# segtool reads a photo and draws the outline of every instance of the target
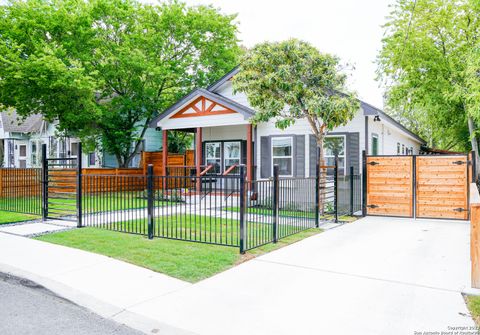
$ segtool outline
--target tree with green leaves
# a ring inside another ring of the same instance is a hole
[[[171,153],[185,154],[186,150],[191,149],[193,144],[194,138],[193,133],[188,132],[171,130],[172,131],[168,131],[168,152]]]
[[[480,113],[468,106],[471,94],[467,78],[469,64],[475,51],[480,32],[479,7],[474,5],[476,1],[464,0],[398,0],[394,6],[385,26],[385,34],[381,51],[378,57],[378,73],[387,90],[386,102],[390,110],[420,135],[428,140],[430,146],[445,149],[464,151],[473,148],[478,154],[478,125]]]
[[[246,52],[240,63],[240,72],[232,79],[235,92],[243,92],[247,95],[249,103],[254,107],[257,112],[251,121],[252,123],[265,122],[273,119],[277,128],[284,129],[292,125],[299,119],[307,120],[316,139],[316,143],[319,151],[319,164],[324,166],[324,138],[328,131],[345,124],[352,119],[360,107],[358,100],[353,92],[349,91],[346,86],[346,76],[337,57],[328,54],[322,53],[310,44],[296,39],[292,39],[281,42],[269,43],[263,43]]]
[[[169,2],[158,5],[143,4],[134,0],[13,0],[0,7],[0,105],[16,108],[18,114],[25,117],[34,113],[40,113],[49,121],[58,120],[61,131],[71,136],[79,136],[89,149],[100,145],[106,152],[114,155],[121,167],[127,167],[140,146],[151,119],[193,88],[210,84],[236,65],[240,51],[236,35],[237,29],[233,15],[224,15],[210,6],[189,7],[180,2]]]

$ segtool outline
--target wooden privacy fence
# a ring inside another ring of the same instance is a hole
[[[471,262],[471,283],[472,287],[476,288],[480,288],[480,197],[477,185],[473,182],[470,186],[470,206],[471,236],[470,242]]]
[[[142,166],[144,174],[146,175],[148,165],[151,164],[154,166],[154,175],[162,175],[163,155],[162,151],[157,152],[142,152],[141,166]],[[195,166],[194,157],[194,150],[187,150],[185,154],[176,154],[168,153],[167,160],[167,166]]]
[[[413,160],[411,156],[386,157],[375,157],[366,157],[367,171],[368,177],[366,186],[367,204],[367,214],[372,215],[381,215],[402,216],[409,217],[413,216],[413,187]]]
[[[41,190],[41,169],[37,168],[22,169],[8,168],[0,168],[0,197],[22,197],[40,194]]]
[[[82,185],[84,192],[91,192],[94,190],[104,192],[115,192],[120,189],[140,190],[145,188],[145,181],[140,176],[146,176],[147,167],[149,163],[154,165],[154,172],[157,176],[162,174],[162,152],[142,152],[141,168],[86,168],[82,169],[83,180]],[[4,197],[33,196],[41,194],[41,168],[27,168],[23,169],[13,168],[0,168],[0,197]],[[76,169],[61,168],[49,170],[51,183],[49,191],[55,193],[68,192],[72,192],[76,184]],[[168,158],[168,166],[194,166],[194,154],[193,150],[189,150],[184,154],[175,154],[169,153]],[[181,176],[190,174],[189,169],[177,169],[175,174]],[[175,186],[173,181],[167,186],[171,187]],[[156,188],[162,188],[162,185],[156,185]]]
[[[472,160],[469,160],[467,155],[413,156],[365,156],[364,163],[365,178],[364,183],[364,212],[369,215],[379,215],[424,218],[443,218],[468,220],[468,206],[469,180],[472,173]]]

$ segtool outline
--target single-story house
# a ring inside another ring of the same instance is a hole
[[[252,127],[249,119],[255,114],[255,110],[249,103],[246,95],[242,93],[234,94],[231,80],[239,70],[238,66],[208,88],[198,88],[185,96],[153,120],[149,126],[163,131],[163,146],[167,145],[167,131],[186,131],[195,133],[196,166],[213,165],[216,173],[223,173],[233,165],[246,164],[247,180],[271,178],[274,165],[280,165],[280,176],[305,177],[314,176],[317,157],[316,143],[308,122],[302,118],[293,125],[284,130],[277,129],[273,121],[265,122]],[[425,141],[379,109],[361,100],[361,107],[355,117],[344,126],[339,127],[328,133],[325,143],[325,155],[328,165],[333,165],[334,153],[339,153],[340,174],[348,174],[351,166],[357,174],[361,169],[361,155],[363,150],[372,155],[395,155],[418,154]]]

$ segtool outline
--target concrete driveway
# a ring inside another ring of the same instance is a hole
[[[367,217],[356,222],[323,233],[246,263],[199,283],[128,308],[132,312],[145,315],[175,327],[199,334],[289,334],[407,334],[449,331],[449,327],[473,327],[474,323],[468,315],[461,292],[469,283],[469,226],[468,222]]]

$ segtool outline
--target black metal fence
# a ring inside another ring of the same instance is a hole
[[[0,210],[5,211],[36,215],[40,216],[42,213],[42,168],[0,168]]]
[[[321,222],[338,221],[339,215],[336,210],[340,208],[338,195],[336,191],[341,183],[336,167],[318,169],[316,177],[306,178],[286,178],[278,176],[278,167],[274,167],[274,177],[270,179],[247,182],[245,176],[245,167],[240,165],[238,175],[192,175],[181,173],[164,176],[153,175],[153,166],[149,166],[147,176],[133,176],[83,175],[82,180],[83,185],[82,206],[83,225],[113,230],[128,233],[146,235],[150,238],[156,237],[236,247],[242,252],[270,243],[310,228],[319,227]]]
[[[63,162],[44,158],[44,169],[26,169],[22,172],[18,168],[8,174],[8,178],[1,178],[11,194],[7,197],[0,197],[0,210],[9,210],[35,214],[62,219],[76,218],[79,227],[88,226],[148,236],[236,247],[242,252],[261,246],[314,227],[319,227],[322,222],[338,222],[345,215],[352,215],[361,209],[361,176],[352,169],[348,175],[339,175],[338,158],[335,166],[318,168],[315,176],[292,178],[279,176],[278,167],[274,167],[273,179],[246,181],[245,166],[237,166],[232,173],[224,175],[209,173],[199,175],[194,168],[178,167],[169,170],[166,176],[155,175],[153,166],[149,166],[146,175],[126,175],[84,174],[80,168],[81,162],[72,160]],[[26,198],[28,188],[29,201],[21,200]]]

